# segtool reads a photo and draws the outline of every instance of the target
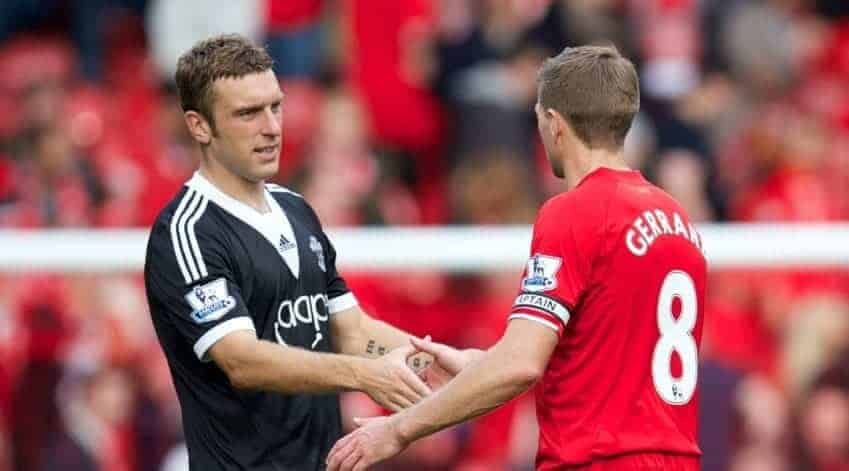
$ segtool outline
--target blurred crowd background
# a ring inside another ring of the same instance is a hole
[[[643,90],[642,110],[625,144],[629,161],[685,205],[693,220],[701,222],[828,222],[849,219],[849,2],[802,0],[80,0],[3,0],[0,4],[0,228],[146,228],[196,166],[198,152],[184,126],[172,83],[177,56],[200,38],[220,32],[239,32],[268,45],[284,90],[284,149],[279,182],[304,194],[327,226],[531,223],[540,203],[563,188],[550,174],[535,131],[535,72],[541,61],[569,44],[613,43],[640,68]],[[185,470],[178,408],[168,370],[150,324],[140,274],[0,274],[0,470]],[[701,435],[705,471],[849,470],[849,269],[766,270],[754,268],[710,273],[701,369]],[[370,312],[415,333],[458,346],[487,347],[499,337],[523,267],[496,273],[346,273],[352,288]],[[488,416],[422,441],[384,469],[449,470],[532,470],[536,439],[532,402],[527,395]],[[347,394],[343,400],[347,416],[380,413],[362,394]]]

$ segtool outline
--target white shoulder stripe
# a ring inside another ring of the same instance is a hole
[[[208,276],[207,270],[197,239],[195,231],[195,225],[203,214],[207,206],[209,200],[203,196],[198,211],[189,220],[187,230],[192,251],[199,274],[200,278]]]
[[[190,277],[180,247],[178,232],[178,223],[184,211],[187,204],[194,194],[194,190],[189,189],[184,195],[171,219],[170,230],[171,238],[176,260],[186,283],[190,282]]]
[[[192,252],[189,244],[189,240],[186,227],[189,219],[191,218],[198,207],[203,197],[200,193],[196,192],[190,202],[186,211],[181,215],[181,219],[178,222],[178,235],[180,239],[180,244],[191,276],[189,281],[198,280],[200,276],[196,266],[194,253]]]
[[[172,217],[170,227],[172,243],[177,261],[184,280],[187,284],[200,279],[208,275],[207,269],[196,237],[195,226],[207,207],[208,199],[199,192],[190,188],[183,197],[177,209]]]

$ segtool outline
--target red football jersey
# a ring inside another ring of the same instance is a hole
[[[702,331],[706,268],[700,237],[681,207],[666,193],[646,181],[639,172],[599,168],[584,178],[574,189],[549,200],[540,211],[534,227],[531,255],[510,319],[521,318],[536,321],[556,331],[560,340],[536,389],[537,413],[540,429],[537,470],[551,470],[627,453],[661,453],[700,456],[697,440],[697,391],[698,347]]]

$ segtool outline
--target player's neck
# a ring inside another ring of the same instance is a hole
[[[222,166],[212,162],[212,159],[203,159],[198,172],[217,188],[224,193],[261,213],[265,213],[271,210],[266,201],[264,191],[264,181],[252,182],[236,175]]]
[[[571,189],[578,185],[585,177],[597,169],[602,167],[617,170],[631,170],[626,162],[622,151],[613,152],[605,149],[590,149],[582,147],[574,153],[574,158],[567,158],[565,164],[567,189]]]

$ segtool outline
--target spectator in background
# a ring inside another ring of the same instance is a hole
[[[136,406],[133,412],[132,427],[135,441],[135,460],[138,471],[155,470],[164,465],[175,446],[182,443],[181,415],[166,359],[160,353],[155,341],[151,338],[150,343],[145,349],[139,351],[131,363],[137,386]],[[185,455],[186,461],[182,471],[188,470],[187,455]]]
[[[706,332],[702,340],[702,355],[698,374],[701,384],[699,411],[699,446],[703,454],[701,466],[701,471],[727,471],[734,448],[736,408],[737,393],[743,377],[741,372],[712,358],[710,354],[710,339]]]
[[[438,146],[442,137],[440,106],[429,90],[429,79],[432,67],[427,47],[433,37],[433,5],[427,0],[345,0],[344,25],[350,32],[349,60],[345,62],[346,74],[353,91],[362,101],[372,134],[380,145],[417,154],[423,159],[437,157],[428,153]]]
[[[365,224],[380,224],[403,225],[421,223],[421,213],[410,189],[401,177],[403,160],[380,155],[369,147],[367,123],[361,103],[351,94],[342,88],[327,96],[322,108],[319,125],[309,156],[305,161],[305,172],[301,189],[304,195],[313,205],[320,218],[329,226],[347,226]]]
[[[95,225],[98,221],[98,210],[106,199],[105,191],[89,160],[76,154],[65,129],[58,125],[32,129],[29,134],[27,149],[18,158],[12,181],[14,186],[12,201],[0,217],[3,225],[22,227],[43,227]]]
[[[845,388],[839,388],[828,385],[822,385],[812,389],[806,400],[801,403],[799,422],[801,453],[798,465],[802,469],[813,471],[841,471],[849,468],[849,396]]]
[[[739,457],[770,455],[781,461],[786,461],[790,458],[788,444],[791,437],[790,431],[791,427],[790,405],[788,398],[776,383],[761,375],[754,374],[748,376],[739,383],[736,390],[736,406],[739,430],[737,430],[735,448],[731,454],[732,464]]]
[[[534,119],[530,111],[536,98],[535,81],[536,72],[545,56],[543,50],[530,43],[520,45],[503,61],[484,62],[465,71],[454,79],[452,89],[456,119],[455,126],[453,152],[455,156],[489,150],[500,150],[521,155],[528,155],[535,137]]]
[[[849,302],[833,293],[817,293],[804,296],[793,301],[783,327],[782,350],[783,378],[789,397],[804,400],[805,396],[821,377],[836,365],[842,365],[841,355],[849,346]]]
[[[142,197],[141,214],[141,224],[152,224],[161,208],[167,203],[169,196],[175,191],[191,176],[199,162],[199,152],[185,126],[174,85],[168,84],[162,87],[162,95],[156,121],[155,150],[149,159],[148,185]]]
[[[659,157],[656,172],[656,180],[659,186],[672,195],[685,209],[694,222],[707,222],[715,220],[713,210],[708,199],[708,185],[704,159],[692,152],[683,150],[670,150],[664,153]]]
[[[266,36],[267,48],[274,61],[274,71],[281,79],[298,78],[317,78],[321,69],[323,40],[321,21],[322,10],[325,2],[321,0],[265,0]]]
[[[700,82],[702,43],[699,4],[698,0],[632,0],[627,2],[631,21],[635,29],[635,38],[640,49],[642,85],[645,99],[672,100],[693,90]]]
[[[434,86],[437,94],[452,107],[468,89],[463,84],[468,82],[467,74],[477,75],[478,83],[481,75],[474,71],[481,67],[488,69],[497,68],[518,51],[531,47],[540,48],[551,47],[552,51],[544,51],[543,56],[550,52],[561,49],[564,43],[558,39],[557,44],[550,44],[540,40],[529,40],[527,30],[542,18],[546,11],[545,2],[525,1],[486,0],[478,2],[466,0],[457,1],[445,0],[440,3],[440,18],[437,24],[436,49],[436,68],[434,78]]]
[[[150,43],[151,55],[163,79],[173,83],[177,60],[181,54],[188,50],[198,41],[221,33],[235,33],[240,34],[252,40],[259,40],[262,35],[264,8],[263,0],[242,0],[238,1],[220,0],[205,0],[202,5],[190,0],[152,0],[149,6],[146,21],[146,30]]]
[[[452,193],[454,222],[475,225],[526,224],[533,220],[541,197],[531,184],[531,176],[520,155],[495,150],[491,152],[481,152],[462,157],[452,176]]]
[[[43,453],[41,470],[71,469],[82,471],[133,471],[137,469],[133,460],[132,439],[128,426],[133,404],[134,388],[127,375],[120,370],[107,367],[98,367],[93,371],[68,371],[59,389],[58,399],[62,420],[62,428],[52,438]]]
[[[34,81],[27,86],[23,93],[21,107],[23,111],[21,118],[21,125],[24,132],[38,128],[56,125],[61,118],[67,92],[66,87],[58,81],[49,79]]]
[[[16,33],[29,33],[42,30],[50,30],[46,27],[57,20],[68,29],[76,49],[78,71],[81,78],[94,82],[99,81],[103,78],[104,46],[104,35],[122,9],[138,15],[144,10],[147,0],[89,0],[69,3],[57,0],[43,0],[36,2],[25,0],[5,0],[0,6],[0,41],[4,41]]]
[[[72,35],[79,52],[79,64],[82,77],[91,81],[97,81],[103,78],[104,74],[103,66],[105,53],[104,37],[109,27],[115,23],[115,18],[120,15],[120,10],[127,10],[136,15],[142,15],[149,0],[87,0],[74,3],[71,9]]]
[[[0,469],[5,471],[12,470],[13,457],[11,444],[12,424],[11,419],[14,388],[18,381],[21,373],[27,367],[29,342],[29,333],[22,324],[22,320],[16,314],[12,306],[14,298],[14,284],[10,278],[0,276],[0,358],[5,359],[0,365]]]
[[[737,184],[733,198],[730,203],[732,215],[736,220],[755,221],[825,221],[835,219],[838,215],[838,207],[825,184],[823,166],[830,153],[828,136],[829,132],[815,116],[807,115],[793,104],[765,107],[762,111],[764,115],[749,132],[750,154],[728,155],[729,161],[723,162],[727,170],[723,175],[728,175],[731,185]],[[749,177],[742,180],[731,173],[735,157],[738,162],[748,166],[744,171]]]
[[[541,3],[488,0],[480,3],[480,17],[469,14],[474,10],[470,2],[459,2],[446,8],[446,17],[441,21],[436,51],[437,65],[434,87],[449,107],[453,115],[452,156],[455,160],[466,154],[495,149],[528,155],[535,136],[534,118],[530,111],[536,97],[535,82],[536,70],[548,53],[544,45],[527,39],[527,29],[546,12]]]
[[[727,16],[720,31],[720,46],[723,50],[732,74],[744,85],[751,96],[758,97],[774,97],[787,88],[795,77],[793,44],[794,24],[790,9],[784,6],[794,2],[769,1],[759,2],[738,2],[736,8],[729,8]]]
[[[362,103],[375,147],[386,150],[388,155],[402,157],[412,162],[413,189],[422,212],[422,223],[435,223],[444,220],[444,189],[442,185],[445,171],[442,147],[445,143],[445,126],[442,106],[430,89],[430,84],[434,66],[431,50],[434,37],[435,2],[427,0],[345,0],[341,27],[349,33],[347,53],[343,67],[345,80]],[[400,162],[396,167],[403,167],[406,163]]]
[[[638,48],[639,42],[635,40],[635,29],[629,16],[629,5],[634,2],[615,0],[574,1],[570,0],[553,0],[541,21],[533,24],[527,34],[534,41],[545,46],[550,51],[557,51],[565,45],[584,44],[613,43],[625,56],[639,58]],[[546,5],[546,1],[525,0],[524,3],[529,3],[537,7]]]
[[[333,93],[333,87],[328,85],[322,86],[311,80],[297,78],[280,82],[285,94],[286,106],[283,111],[282,131],[284,136],[281,153],[280,168],[276,180],[283,182],[291,182],[296,174],[302,171],[308,161],[304,156],[314,142],[317,146],[322,140],[318,135],[319,127],[322,117],[326,93]]]
[[[36,79],[19,85],[11,91],[16,95],[12,105],[18,112],[9,135],[3,144],[11,159],[15,161],[23,160],[26,154],[32,151],[33,137],[40,130],[62,124],[61,119],[67,97],[67,91],[65,86],[56,79]]]
[[[43,459],[42,451],[47,445],[47,440],[59,428],[59,418],[55,396],[57,386],[63,374],[63,360],[68,346],[75,336],[76,330],[74,309],[66,282],[61,277],[44,277],[19,278],[15,286],[18,296],[13,305],[13,315],[19,320],[22,330],[28,339],[25,355],[26,362],[15,381],[9,411],[11,418],[11,442],[13,459],[17,470],[25,471],[42,469]]]
[[[758,448],[747,448],[735,454],[729,468],[729,471],[789,471],[792,469],[787,459],[771,450]]]

